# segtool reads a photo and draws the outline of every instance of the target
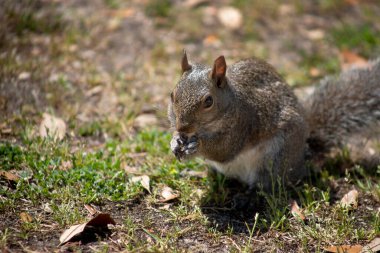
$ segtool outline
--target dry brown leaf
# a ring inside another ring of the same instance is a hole
[[[228,6],[226,7],[222,7],[222,8],[218,10],[217,16],[220,22],[227,28],[233,30],[237,29],[241,27],[243,23],[243,16],[240,10],[234,7]]]
[[[163,210],[169,210],[172,205],[173,204],[166,204],[164,205],[159,207],[158,209]]]
[[[68,161],[62,161],[60,166],[59,167],[60,170],[66,171],[71,168],[72,168],[72,163],[69,159]]]
[[[19,80],[26,80],[30,79],[31,75],[31,73],[29,72],[21,72],[18,77]]]
[[[311,40],[320,40],[324,38],[325,36],[325,31],[321,29],[313,29],[315,30],[310,30],[306,31],[306,36]]]
[[[200,5],[204,4],[208,2],[208,0],[187,0],[183,2],[183,4],[184,6],[189,8],[193,8]]]
[[[129,174],[133,174],[137,175],[136,174],[138,175],[141,174],[139,175],[143,174],[139,172],[136,167],[134,167],[127,165],[122,166],[124,167],[124,171],[128,173]]]
[[[137,128],[142,128],[150,126],[154,126],[157,125],[158,121],[157,117],[155,114],[149,113],[145,113],[147,114],[141,114],[135,118],[133,126]]]
[[[355,5],[359,4],[360,0],[345,0],[346,3],[351,5]]]
[[[196,219],[199,215],[195,213],[191,213],[193,214],[190,214],[182,218],[181,217],[181,221],[190,220],[191,221]]]
[[[60,237],[60,245],[61,245],[65,243],[70,241],[74,236],[78,235],[83,232],[87,224],[88,223],[83,223],[85,224],[80,224],[71,226],[70,228],[64,231]]]
[[[180,172],[181,177],[182,176],[187,176],[192,177],[203,178],[207,177],[207,171],[196,171],[188,169],[186,169]]]
[[[135,176],[131,178],[131,181],[134,183],[138,183],[139,181],[143,188],[144,188],[150,193],[151,193],[150,190],[150,180],[149,176],[145,175],[141,175],[143,176]]]
[[[93,215],[92,216],[98,213],[98,211],[93,207],[91,205],[85,204],[84,206],[86,210],[91,214],[89,215]]]
[[[20,218],[22,222],[29,223],[33,221],[33,219],[31,215],[25,212],[21,212],[20,214]]]
[[[203,44],[207,46],[212,45],[217,45],[221,43],[220,39],[215,35],[209,35],[203,40]]]
[[[0,170],[0,177],[6,178],[5,179],[10,181],[17,182],[19,180],[19,176],[15,174],[8,171]]]
[[[86,228],[93,227],[101,229],[107,229],[107,224],[111,224],[115,225],[116,223],[115,222],[109,214],[105,213],[101,213],[96,216],[86,223],[71,226],[70,228],[64,231],[60,237],[60,245],[62,245],[68,242],[74,238],[75,236],[79,236]]]
[[[164,198],[159,201],[161,202],[167,202],[178,198],[181,195],[176,191],[175,191],[171,188],[167,186],[166,186],[162,189],[161,194],[161,196]]]
[[[91,89],[86,92],[86,96],[89,97],[96,95],[102,92],[103,90],[103,86],[99,85]]]
[[[343,196],[343,197],[340,202],[340,204],[344,207],[350,207],[357,208],[358,204],[358,195],[359,195],[358,191],[354,189],[355,190],[352,190]]]
[[[110,14],[115,17],[120,18],[126,18],[130,17],[135,14],[135,10],[131,8],[126,8],[124,9],[120,9],[111,11]]]
[[[300,219],[304,221],[306,219],[303,213],[302,214],[302,209],[300,209],[300,208],[295,200],[291,200],[290,208],[291,214],[295,217]]]
[[[311,69],[310,67],[309,73],[312,77],[316,77],[321,75],[321,73],[319,69],[314,67],[312,67]]]
[[[355,67],[356,68],[365,68],[369,67],[369,63],[367,60],[355,53],[345,49],[346,50],[342,50],[340,54],[341,67],[344,71],[345,70]]]
[[[44,113],[42,123],[41,121],[39,132],[41,137],[48,137],[48,136],[61,140],[64,138],[66,131],[66,124],[61,118],[55,117],[47,113]]]
[[[5,128],[1,129],[0,133],[1,131],[1,134],[11,134],[12,133],[12,129],[10,128]]]
[[[380,251],[380,237],[376,237],[378,238],[373,239],[370,243],[363,247],[363,249],[359,252],[362,253],[369,253],[376,252]]]
[[[362,249],[363,247],[360,245],[342,245],[338,246],[330,246],[326,248],[324,248],[325,251],[333,253],[359,253]]]

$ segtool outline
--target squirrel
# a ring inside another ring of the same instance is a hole
[[[170,145],[172,151],[179,160],[201,155],[215,169],[228,177],[234,178],[253,187],[271,187],[274,178],[279,177],[287,183],[294,183],[308,173],[305,163],[307,153],[326,152],[334,147],[342,147],[347,137],[380,122],[380,59],[373,62],[366,69],[354,69],[344,72],[337,78],[325,78],[314,92],[301,104],[290,87],[271,65],[258,58],[251,58],[242,60],[227,67],[225,57],[221,56],[216,59],[212,68],[201,64],[189,63],[185,50],[181,62],[182,76],[171,94],[171,100],[168,107],[168,116],[171,127],[175,129]]]

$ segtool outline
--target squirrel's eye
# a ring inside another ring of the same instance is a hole
[[[204,108],[210,108],[213,104],[213,98],[211,96],[207,96],[205,100],[204,101]]]

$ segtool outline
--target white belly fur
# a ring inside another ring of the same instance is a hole
[[[256,184],[258,170],[263,168],[264,163],[268,163],[268,165],[273,161],[273,157],[277,154],[283,143],[282,138],[277,136],[260,144],[255,146],[250,149],[245,150],[237,156],[232,161],[225,163],[221,163],[214,161],[208,160],[207,162],[217,170],[228,177],[235,178],[250,185]]]

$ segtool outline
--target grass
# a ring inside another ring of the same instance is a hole
[[[169,150],[170,133],[155,129],[145,129],[125,140],[110,139],[100,148],[90,151],[82,149],[72,152],[69,141],[58,142],[52,139],[25,138],[21,145],[6,143],[0,144],[0,163],[3,170],[19,174],[20,179],[14,186],[2,181],[0,191],[1,198],[0,213],[10,213],[17,216],[21,210],[30,210],[37,207],[38,212],[31,212],[34,221],[24,224],[16,221],[17,225],[1,231],[1,245],[8,247],[13,240],[29,240],[33,234],[39,231],[44,223],[53,224],[60,231],[69,226],[86,220],[86,214],[82,204],[91,204],[110,209],[111,215],[120,213],[113,208],[119,205],[123,211],[119,219],[120,225],[113,231],[125,242],[122,247],[128,249],[168,251],[175,252],[176,245],[195,231],[202,231],[215,243],[226,243],[227,238],[238,238],[239,245],[229,244],[230,251],[250,252],[253,246],[253,239],[257,240],[269,233],[285,234],[297,243],[299,250],[321,252],[323,247],[330,245],[362,243],[379,235],[380,218],[378,210],[364,211],[374,207],[369,197],[361,196],[371,204],[355,210],[343,208],[332,199],[332,190],[328,187],[317,187],[336,180],[336,176],[325,173],[316,175],[316,179],[306,180],[304,184],[291,190],[280,185],[268,192],[259,190],[253,202],[262,206],[241,210],[231,207],[231,199],[236,192],[221,174],[211,174],[206,178],[183,177],[180,172],[184,169],[197,170],[207,169],[199,159],[183,163],[176,161]],[[379,196],[378,178],[368,175],[358,168],[357,180],[349,179],[350,184],[355,184],[362,193],[370,193]],[[166,184],[181,193],[178,202],[169,205],[169,209],[160,209],[159,191]],[[139,184],[132,183],[129,179],[134,175],[123,170],[126,165],[138,168],[139,173],[150,175],[152,194],[150,194]],[[297,199],[307,218],[307,223],[291,217],[288,205],[290,198]],[[227,213],[234,216],[238,214],[244,216],[239,220],[240,225],[222,221]],[[293,247],[285,242],[267,238],[269,247]],[[50,209],[48,216],[37,215],[43,210],[40,203],[45,203]],[[140,206],[117,204],[137,202],[143,203],[144,209]],[[226,214],[219,214],[219,210],[227,210]],[[98,250],[108,250],[98,244]],[[144,154],[141,159],[134,159],[140,154]],[[166,229],[162,230],[161,224],[166,224]],[[311,184],[310,180],[318,180]]]
[[[163,1],[155,0],[149,0],[149,1],[145,8],[145,12],[148,16],[159,17],[168,17],[170,14],[172,6],[172,4],[170,0],[161,0]]]
[[[336,27],[331,30],[331,38],[334,44],[338,46],[341,49],[354,49],[358,51],[362,55],[366,57],[372,57],[379,53],[376,49],[380,42],[380,31],[376,30],[371,24],[367,23],[360,25],[346,24],[342,23],[340,26]]]

